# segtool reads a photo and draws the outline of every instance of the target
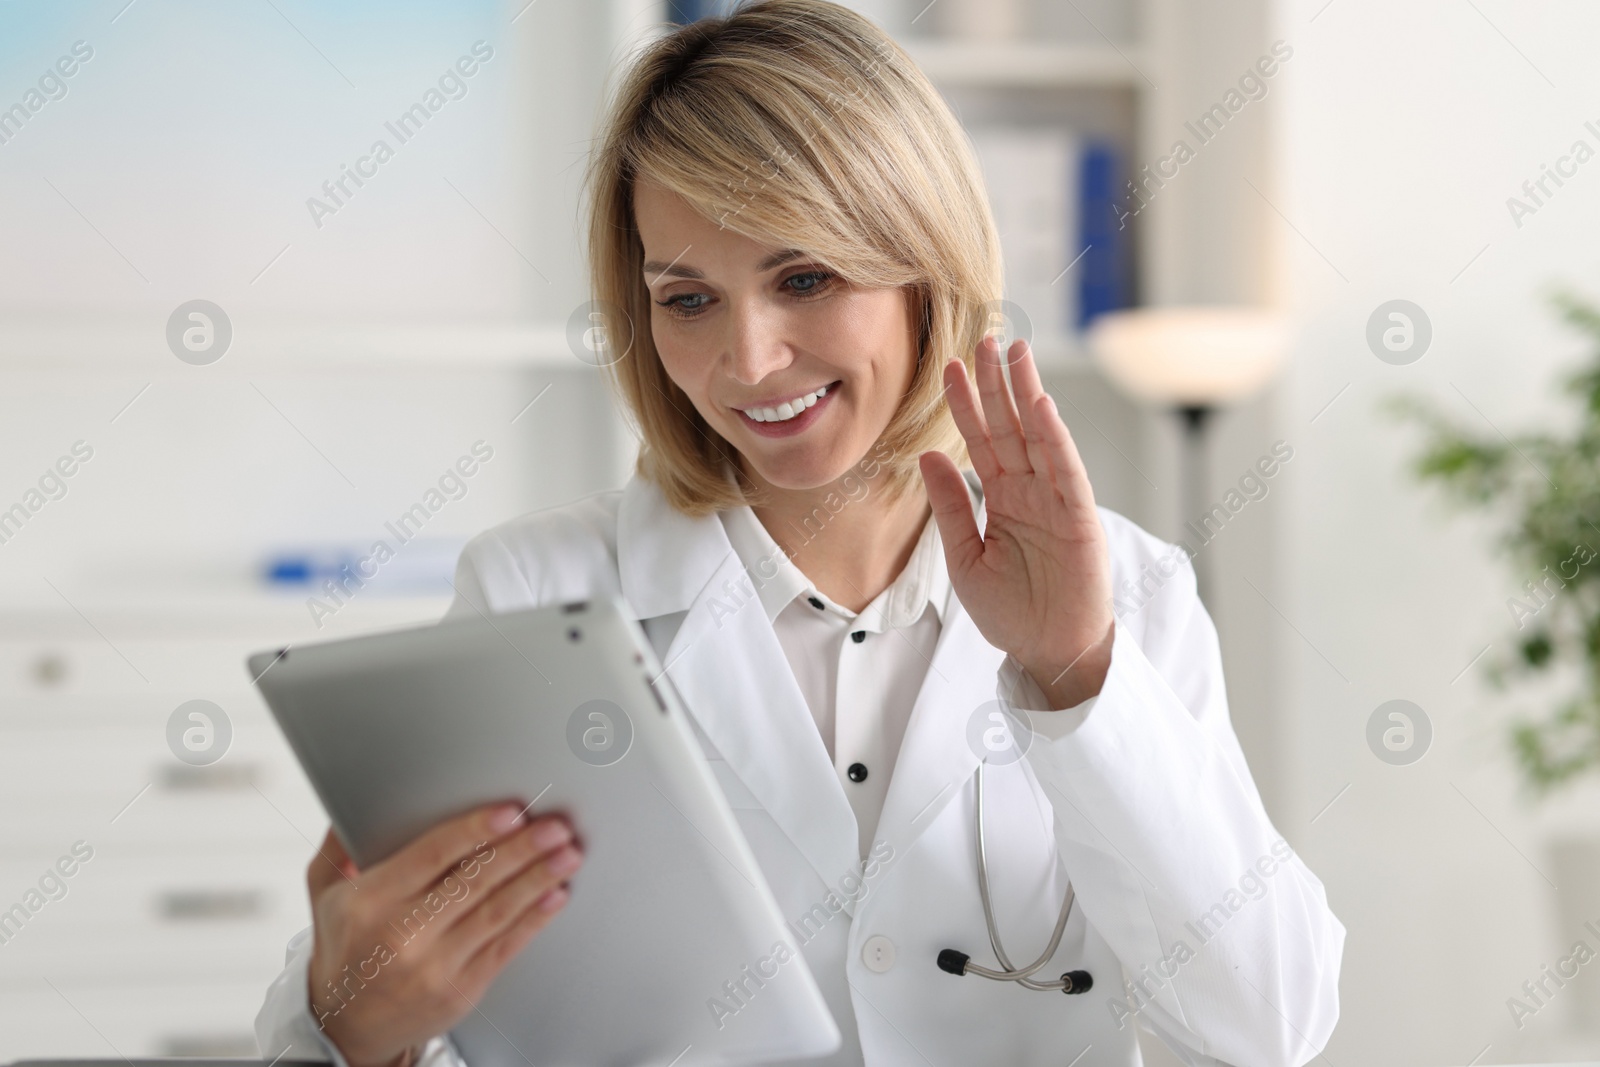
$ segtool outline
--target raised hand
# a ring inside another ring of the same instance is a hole
[[[1113,627],[1109,555],[1087,474],[1071,436],[1041,382],[1027,342],[1014,341],[1007,354],[1015,400],[1005,384],[997,342],[988,335],[977,346],[976,392],[961,360],[951,359],[944,369],[945,394],[983,488],[987,527],[980,536],[964,481],[953,459],[941,452],[924,452],[918,459],[943,542],[951,583],[965,608],[988,642],[1014,656],[1057,709],[1073,706],[1099,693],[1110,665]]]

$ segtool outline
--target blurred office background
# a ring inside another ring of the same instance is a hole
[[[429,620],[448,604],[450,563],[466,536],[513,515],[621,484],[634,446],[570,330],[587,296],[577,190],[608,73],[654,33],[716,6],[634,0],[392,0],[388,3],[11,0],[1,5],[0,158],[0,509],[24,508],[0,532],[0,904],[28,911],[0,946],[0,1056],[254,1054],[250,1025],[290,936],[309,922],[302,872],[327,823],[248,683],[242,655],[265,647]],[[1519,783],[1504,738],[1506,716],[1535,698],[1490,690],[1474,657],[1504,639],[1522,580],[1491,553],[1492,524],[1451,515],[1403,471],[1417,438],[1378,413],[1381,396],[1410,389],[1501,433],[1562,418],[1550,382],[1584,350],[1555,324],[1543,296],[1554,283],[1600,294],[1591,236],[1600,217],[1600,165],[1580,170],[1519,226],[1505,202],[1600,120],[1600,12],[1576,0],[1528,6],[1497,0],[862,0],[947,94],[980,150],[1006,245],[1010,298],[1030,313],[1038,352],[1103,503],[1173,542],[1184,536],[1186,498],[1216,503],[1280,441],[1293,455],[1202,550],[1236,726],[1277,826],[1319,875],[1349,932],[1331,1064],[1465,1064],[1600,1059],[1600,964],[1588,966],[1521,1020],[1507,1006],[1600,925],[1600,790],[1586,781],[1537,803]],[[1273,386],[1214,417],[1204,485],[1186,487],[1177,417],[1123,395],[1091,359],[1082,326],[1107,309],[1199,304],[1264,305],[1287,314],[1293,344]],[[1371,712],[1393,698],[1415,702],[1433,726],[1427,757],[1402,767],[1378,759],[1365,738]],[[1403,298],[1425,311],[1433,336],[1424,358],[1399,366],[1376,357],[1365,336],[1375,308]],[[172,755],[168,725],[190,700],[219,707],[232,736],[216,762],[187,764]],[[231,335],[220,359],[176,347],[196,299],[222,309]],[[320,587],[382,539],[400,549],[372,580],[337,599]],[[477,457],[472,476],[448,476],[461,456]],[[1174,1062],[1151,1040],[1148,1062]]]

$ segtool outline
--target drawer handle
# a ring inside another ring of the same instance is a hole
[[[224,791],[245,790],[255,786],[260,780],[260,769],[255,763],[235,762],[200,766],[173,763],[161,766],[158,777],[163,789],[176,792],[195,791]]]
[[[62,654],[52,651],[47,651],[39,654],[32,663],[31,674],[34,681],[40,688],[53,688],[63,684],[69,673],[68,662]]]
[[[211,1059],[233,1058],[254,1059],[258,1056],[257,1045],[253,1034],[238,1034],[221,1033],[213,1035],[201,1034],[178,1034],[165,1036],[157,1041],[162,1057],[185,1058],[197,1057]]]
[[[176,922],[241,920],[256,917],[263,911],[259,893],[249,890],[175,890],[162,893],[158,900],[158,911],[163,919]]]

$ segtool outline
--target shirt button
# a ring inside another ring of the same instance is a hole
[[[810,605],[819,610],[824,610],[824,605],[816,596],[811,596],[807,598]]]
[[[864,642],[866,635],[866,631],[856,631],[851,634],[852,641],[858,644]]]
[[[880,935],[874,935],[865,941],[862,952],[862,959],[867,968],[875,973],[885,973],[893,967],[896,955],[894,943],[887,937]]]
[[[864,781],[868,775],[868,769],[863,763],[857,762],[850,765],[847,770],[847,775],[852,782],[858,783]]]

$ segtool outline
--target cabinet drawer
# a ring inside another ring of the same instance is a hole
[[[256,1056],[253,1021],[264,1000],[267,983],[250,981],[165,983],[155,982],[106,983],[50,978],[53,988],[40,977],[21,985],[0,983],[0,1060],[53,1057],[94,1058],[184,1056]]]
[[[0,730],[0,846],[61,848],[80,838],[96,846],[114,841],[181,844],[245,841],[294,843],[319,840],[327,825],[323,811],[275,726],[236,723],[228,752],[210,767],[193,767],[178,761],[167,747],[164,720],[151,718],[139,728]]]
[[[44,976],[156,978],[179,982],[202,974],[222,977],[252,975],[265,982],[281,968],[284,947],[291,936],[311,922],[304,875],[311,847],[281,848],[158,850],[117,845],[94,849],[86,860],[64,848],[57,855],[35,853],[0,863],[0,984]]]
[[[272,645],[272,640],[231,639],[136,640],[120,637],[109,643],[90,634],[81,640],[0,641],[0,698],[39,697],[74,697],[117,696],[136,693],[187,694],[184,698],[231,692],[248,692],[253,688],[245,657]]]

